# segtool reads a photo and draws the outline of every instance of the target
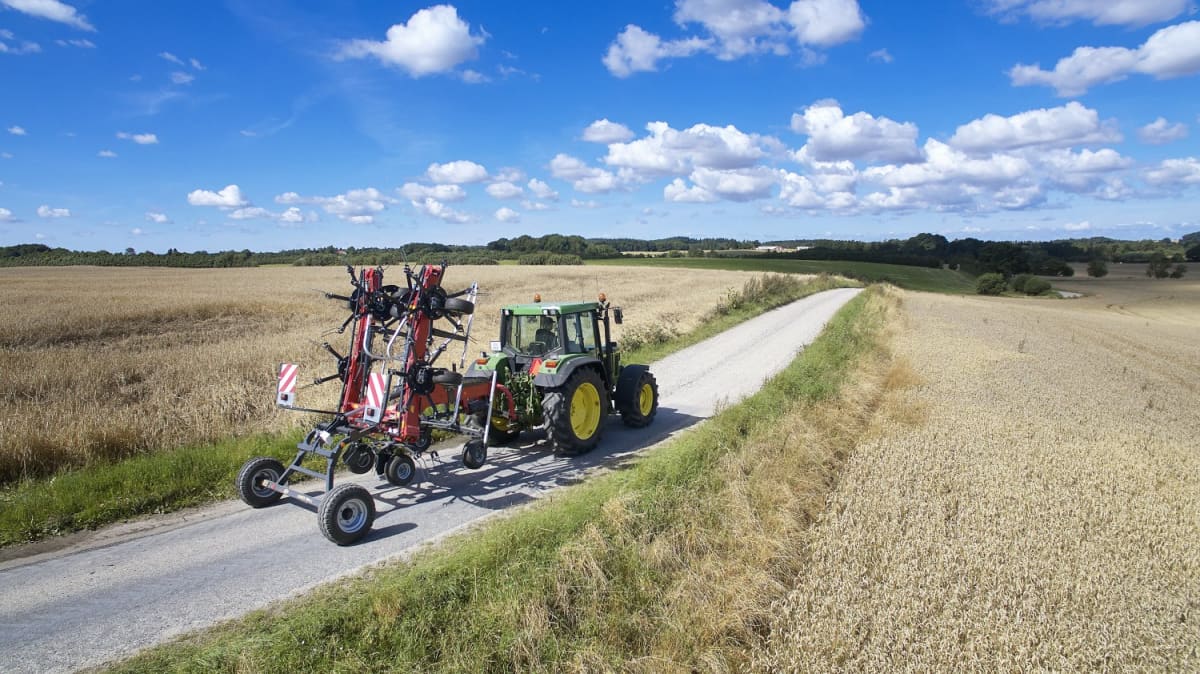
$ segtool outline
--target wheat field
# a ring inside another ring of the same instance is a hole
[[[1200,282],[1149,280],[1132,272],[1054,285],[1090,294],[1077,300],[992,299],[904,293],[904,318],[894,342],[895,356],[909,364],[916,385],[891,391],[869,439],[854,450],[817,524],[805,533],[798,550],[805,567],[789,595],[775,606],[768,646],[756,656],[757,671],[1197,671],[1200,667],[1200,338]]]
[[[0,483],[122,457],[238,435],[286,430],[307,421],[304,416],[274,408],[274,379],[278,362],[300,362],[302,382],[334,372],[333,361],[318,345],[327,340],[345,354],[348,335],[325,334],[347,317],[343,303],[326,300],[313,288],[348,295],[349,286],[344,268],[180,269],[71,267],[0,269],[0,299],[6,309],[0,321]],[[536,291],[546,299],[592,299],[601,291],[625,311],[626,323],[616,328],[616,339],[660,324],[688,331],[733,288],[740,288],[752,274],[739,272],[588,267],[451,266],[443,285],[452,292],[477,281],[482,289],[468,359],[497,336],[500,305],[531,300]],[[299,392],[299,405],[320,406],[337,398],[337,381]],[[403,283],[400,268],[385,270],[385,282]],[[456,362],[462,350],[450,350]]]

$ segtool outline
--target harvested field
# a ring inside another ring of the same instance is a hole
[[[323,299],[313,288],[345,294],[348,286],[343,268],[186,269],[73,267],[0,269],[0,299],[7,310],[0,324],[0,484],[69,467],[236,435],[287,430],[306,421],[302,415],[277,411],[273,404],[275,366],[282,361],[299,361],[303,380],[333,372],[332,361],[318,345],[326,339],[344,353],[347,336],[321,334],[339,325],[346,315],[340,303]],[[490,267],[450,267],[445,286],[454,291],[477,279],[483,292],[470,353],[483,349],[498,331],[498,308],[503,304],[528,301],[539,291],[547,299],[593,298],[601,290],[626,311],[626,325],[617,328],[616,339],[661,325],[690,330],[734,288],[740,288],[753,274],[742,272],[594,267]],[[299,392],[301,405],[318,405],[337,396],[337,383]],[[396,267],[387,278],[393,282],[403,279]]]
[[[805,534],[800,552],[807,566],[771,620],[769,645],[756,658],[759,671],[997,671],[1042,670],[1196,671],[1200,666],[1200,365],[1200,283],[1156,280],[1114,277],[1054,283],[1090,296],[1062,302],[905,294],[905,323],[895,342],[896,355],[910,363],[914,385],[889,393],[873,436],[854,450],[818,523]]]

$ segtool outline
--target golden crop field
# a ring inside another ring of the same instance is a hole
[[[804,536],[800,551],[807,565],[790,594],[776,606],[769,645],[756,659],[759,671],[1198,671],[1200,662],[1200,284],[1194,279],[1155,281],[1114,264],[1109,278],[1056,281],[1054,286],[1090,294],[1075,300],[1000,299],[905,293],[904,319],[893,348],[921,379],[916,386],[891,392],[870,439],[854,450],[819,520]]]
[[[344,304],[322,298],[313,288],[347,295],[350,288],[344,268],[183,269],[71,267],[0,269],[0,301],[6,309],[0,321],[0,483],[74,466],[237,435],[283,430],[306,421],[303,416],[274,408],[275,375],[278,362],[300,362],[302,382],[334,372],[334,362],[318,345],[325,339],[345,354],[348,335],[324,334],[346,318]],[[740,288],[752,274],[739,272],[601,267],[449,267],[444,284],[452,292],[478,281],[482,290],[468,359],[497,336],[500,305],[531,300],[536,291],[546,299],[594,299],[600,290],[625,311],[626,323],[616,329],[615,339],[660,323],[688,331],[733,288]],[[299,405],[318,405],[337,397],[338,382],[299,392]],[[385,282],[403,283],[399,267],[385,271]],[[461,350],[452,350],[438,364],[457,362]]]

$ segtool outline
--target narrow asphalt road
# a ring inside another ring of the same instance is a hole
[[[373,531],[360,543],[345,548],[333,545],[319,533],[314,511],[287,500],[257,511],[235,501],[140,523],[129,532],[103,534],[62,550],[3,562],[0,572],[0,672],[58,672],[99,665],[183,633],[244,614],[382,560],[401,557],[420,545],[500,511],[529,501],[554,488],[579,481],[591,467],[611,463],[652,446],[710,416],[719,405],[738,400],[758,390],[762,382],[786,366],[858,289],[827,291],[775,310],[655,363],[652,369],[660,385],[660,412],[648,429],[627,429],[615,417],[608,420],[600,446],[586,456],[567,459],[554,456],[534,433],[514,447],[492,451],[487,465],[473,472],[461,466],[457,445],[424,463],[416,486],[396,488],[370,474],[350,477],[374,490],[378,512]]]

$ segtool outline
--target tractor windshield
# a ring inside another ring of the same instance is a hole
[[[529,355],[542,355],[559,347],[558,325],[556,320],[549,316],[520,316],[514,315],[509,318],[505,335],[503,336],[504,344],[518,353]]]

